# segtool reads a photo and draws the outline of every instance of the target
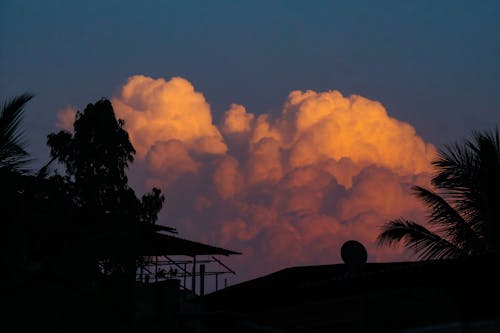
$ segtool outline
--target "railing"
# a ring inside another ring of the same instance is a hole
[[[143,258],[139,263],[136,272],[136,280],[146,284],[160,282],[164,280],[175,279],[180,280],[181,289],[194,291],[196,285],[195,280],[199,277],[200,294],[204,295],[205,278],[211,276],[215,276],[215,291],[219,290],[219,277],[225,275],[230,274],[235,275],[236,273],[221,261],[213,256],[201,259],[195,257],[191,259],[179,258],[173,258],[168,256]],[[227,287],[227,279],[224,279],[224,287]],[[189,283],[192,286],[188,287]]]

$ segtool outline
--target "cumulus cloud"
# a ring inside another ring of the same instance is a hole
[[[344,97],[337,91],[318,93],[311,91],[304,92],[294,91],[289,96],[284,112],[292,137],[289,143],[291,151],[291,162],[294,167],[320,162],[329,159],[338,161],[345,157],[357,164],[366,165],[373,164],[386,167],[401,175],[405,174],[420,173],[429,171],[429,160],[434,152],[432,146],[424,143],[422,139],[416,135],[414,128],[408,124],[389,117],[383,106],[378,102],[355,95],[348,97]]]
[[[119,95],[112,100],[117,116],[126,121],[128,131],[132,142],[137,151],[139,157],[145,157],[153,145],[161,141],[166,142],[172,140],[178,140],[191,149],[208,154],[222,154],[226,152],[227,148],[218,129],[212,123],[210,108],[203,95],[195,91],[193,85],[188,81],[177,76],[168,81],[161,79],[154,79],[140,75],[129,78],[127,83],[123,87]]]
[[[69,131],[73,131],[73,126],[77,112],[75,107],[71,105],[69,105],[57,113],[57,121],[56,126],[61,129]]]
[[[241,105],[236,104],[232,104],[229,110],[226,111],[222,127],[223,132],[228,135],[234,134],[238,134],[247,133],[251,130],[253,121],[255,117],[253,114],[247,113],[245,107]]]
[[[243,252],[243,256],[231,258],[229,262],[238,270],[240,279],[253,277],[292,265],[308,265],[340,262],[340,246],[348,239],[358,239],[368,248],[370,261],[409,259],[402,249],[377,248],[374,241],[384,221],[402,216],[416,218],[424,217],[424,208],[408,193],[413,184],[427,185],[431,171],[430,162],[435,153],[434,147],[420,138],[411,125],[391,117],[381,103],[357,95],[343,96],[339,91],[292,91],[285,102],[281,114],[250,114],[243,105],[232,104],[215,126],[209,105],[202,94],[196,91],[190,82],[182,78],[174,78],[168,81],[141,76],[132,76],[113,100],[116,115],[126,121],[125,126],[138,153],[139,161],[148,167],[148,184],[162,187],[167,197],[166,207],[162,213],[162,223],[173,225],[186,237]]]
[[[186,174],[196,174],[200,165],[191,157],[185,144],[181,141],[174,139],[167,141],[161,141],[154,143],[148,151],[146,158],[147,164],[152,171],[158,176],[168,182],[175,180]]]

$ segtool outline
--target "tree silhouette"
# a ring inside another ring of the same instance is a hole
[[[28,178],[26,167],[30,161],[29,155],[24,148],[21,125],[25,104],[34,96],[27,94],[22,94],[4,103],[0,112],[0,202],[2,203],[1,220],[2,231],[0,235],[0,280],[9,281],[16,275],[20,275],[20,272],[25,265],[28,254],[25,224],[20,218],[20,210],[24,188]]]
[[[0,278],[5,284],[11,286],[30,278],[45,269],[49,258],[53,258],[65,250],[74,236],[74,229],[71,224],[77,214],[68,214],[70,211],[74,213],[65,188],[58,177],[48,179],[42,174],[35,176],[28,167],[32,159],[24,148],[22,122],[25,104],[32,99],[34,95],[22,94],[3,104],[0,116],[0,200],[2,207],[0,219],[2,227],[0,239]]]
[[[431,163],[438,170],[431,180],[436,192],[419,186],[413,186],[414,194],[427,205],[430,211],[428,222],[434,230],[430,230],[415,222],[401,218],[387,222],[383,227],[378,239],[378,245],[393,245],[401,241],[406,247],[412,249],[421,259],[430,259],[453,258],[476,255],[491,251],[500,251],[500,145],[498,129],[489,131],[473,132],[472,139],[446,146],[439,153],[437,159]]]
[[[52,158],[65,165],[65,174],[64,178],[74,203],[80,210],[85,219],[83,228],[87,234],[87,245],[91,247],[102,245],[107,249],[87,249],[101,252],[114,247],[118,250],[113,259],[106,262],[108,273],[128,271],[129,274],[135,274],[135,267],[126,253],[131,242],[139,242],[140,226],[154,224],[165,199],[159,189],[153,188],[152,192],[145,194],[140,200],[128,185],[126,170],[134,158],[135,151],[124,128],[124,121],[116,119],[111,103],[104,98],[93,104],[88,104],[84,111],[77,113],[73,133],[62,131],[48,135],[48,142]]]
[[[0,171],[4,172],[9,171],[23,171],[26,166],[30,161],[28,154],[25,150],[20,126],[23,116],[25,104],[33,98],[33,95],[27,94],[23,94],[13,98],[9,101],[4,103],[0,112]]]
[[[127,132],[123,128],[123,122],[116,119],[110,102],[103,99],[94,104],[89,104],[83,112],[78,112],[74,125],[74,134],[64,131],[48,135],[48,144],[51,150],[51,156],[55,158],[65,166],[68,180],[74,182],[80,204],[95,210],[105,209],[111,212],[117,209],[121,196],[117,195],[129,189],[127,185],[126,169],[133,160],[134,149],[129,141]]]
[[[164,197],[160,190],[155,188],[140,199],[128,185],[126,170],[135,152],[123,127],[123,121],[116,119],[111,103],[104,99],[89,105],[77,115],[72,133],[63,131],[47,136],[52,160],[35,174],[27,169],[30,158],[23,146],[21,126],[23,106],[31,99],[31,95],[22,95],[5,104],[0,115],[0,200],[2,207],[0,218],[2,229],[0,236],[0,292],[4,295],[9,295],[19,304],[13,307],[14,322],[19,323],[28,316],[38,318],[30,328],[38,330],[46,318],[36,317],[42,304],[46,304],[45,298],[38,298],[38,293],[45,289],[52,290],[51,298],[55,300],[71,299],[70,305],[55,301],[57,311],[63,312],[70,307],[80,323],[87,320],[95,326],[99,320],[96,313],[106,309],[105,317],[109,324],[126,323],[131,317],[137,256],[134,252],[134,242],[140,242],[143,229],[155,231],[158,211],[163,207]],[[64,327],[75,322],[69,318],[60,317],[55,327]],[[65,170],[49,172],[49,168],[56,160]],[[102,263],[107,264],[108,271],[102,271]],[[32,304],[32,311],[26,309],[25,304]],[[55,325],[47,321],[44,325]],[[111,316],[119,319],[110,320]]]

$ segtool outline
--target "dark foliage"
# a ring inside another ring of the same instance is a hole
[[[33,95],[27,94],[22,94],[3,104],[0,114],[0,172],[4,173],[8,171],[25,171],[23,168],[31,161],[24,147],[23,133],[20,126],[23,116],[25,104],[33,98]]]
[[[453,258],[478,255],[490,251],[500,251],[500,143],[498,129],[493,131],[473,132],[472,139],[450,145],[439,151],[438,157],[432,163],[437,170],[431,181],[436,191],[417,186],[413,187],[414,195],[427,205],[430,211],[428,222],[433,229],[432,231],[415,222],[402,219],[398,219],[390,221],[384,225],[378,239],[380,245],[386,244],[391,245],[402,241],[405,246],[412,249],[420,258],[427,259]]]

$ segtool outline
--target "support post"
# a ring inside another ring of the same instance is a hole
[[[144,261],[142,256],[140,262],[140,282],[144,282],[143,280],[144,272],[144,268],[143,270],[145,259]]]
[[[155,256],[155,282],[157,282],[158,278],[158,256]]]
[[[203,297],[204,295],[204,291],[205,273],[205,264],[201,264],[200,267],[200,296]]]
[[[184,271],[183,280],[183,285],[184,289],[187,289],[186,283],[187,273],[187,265],[188,264],[184,263],[184,268],[183,273]]]
[[[193,256],[192,271],[192,288],[191,288],[193,295],[195,295],[196,281],[196,256]]]

